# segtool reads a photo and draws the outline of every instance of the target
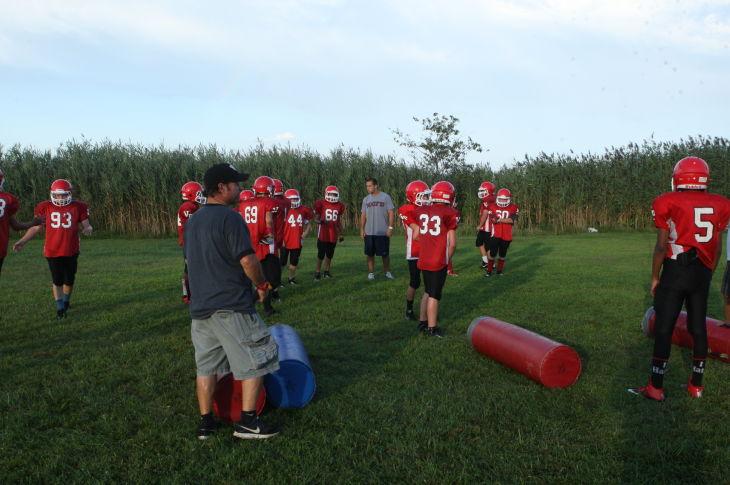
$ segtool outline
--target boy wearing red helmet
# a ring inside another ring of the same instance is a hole
[[[652,211],[657,231],[657,238],[653,254],[650,293],[654,297],[655,321],[654,332],[655,336],[650,379],[646,387],[629,389],[633,393],[658,401],[664,401],[663,380],[670,354],[674,327],[683,304],[687,307],[687,327],[693,339],[693,353],[692,374],[685,388],[691,397],[700,398],[703,394],[702,381],[707,353],[706,317],[708,293],[712,275],[721,254],[721,233],[727,226],[730,215],[730,201],[722,196],[706,192],[709,181],[709,168],[704,160],[696,157],[688,157],[679,161],[674,168],[672,180],[672,191],[659,196],[653,202]]]
[[[486,269],[488,265],[488,251],[489,243],[492,233],[492,222],[488,215],[488,209],[489,205],[495,202],[496,198],[494,194],[495,190],[495,185],[490,182],[483,182],[478,189],[478,197],[480,201],[479,223],[477,227],[477,236],[475,245],[479,248],[482,261],[481,268]]]
[[[490,204],[487,209],[487,215],[492,225],[492,233],[488,243],[488,262],[485,274],[486,277],[490,277],[493,271],[495,259],[499,259],[497,266],[497,275],[502,275],[508,249],[513,239],[513,226],[519,215],[519,207],[511,202],[511,194],[508,189],[502,188],[497,193],[494,203]]]
[[[409,183],[406,187],[406,197],[408,202],[398,209],[398,214],[402,221],[406,232],[405,236],[406,242],[406,258],[408,263],[410,278],[409,285],[406,294],[407,308],[405,316],[407,320],[417,321],[413,310],[413,306],[416,290],[420,287],[421,279],[421,270],[417,268],[420,250],[420,243],[415,237],[417,232],[409,226],[417,223],[415,215],[415,210],[419,207],[430,204],[430,190],[428,186],[425,182],[418,180]],[[420,315],[426,315],[428,297],[422,297],[420,307]]]
[[[320,199],[315,202],[313,206],[313,210],[315,214],[315,222],[319,223],[317,246],[318,252],[316,262],[316,271],[314,277],[315,281],[319,281],[322,277],[321,272],[322,264],[324,260],[324,277],[331,278],[330,268],[336,245],[338,241],[343,241],[344,237],[341,233],[341,219],[345,211],[345,207],[343,203],[339,201],[339,191],[336,186],[331,185],[326,187],[324,195],[324,199]]]
[[[458,224],[457,214],[452,205],[456,193],[451,183],[443,181],[434,184],[431,190],[431,205],[419,207],[414,211],[415,221],[410,224],[411,229],[418,232],[417,238],[420,242],[420,252],[417,267],[422,271],[425,289],[424,297],[427,297],[426,314],[420,315],[420,328],[429,336],[443,338],[443,333],[437,325],[438,308],[446,278],[448,261],[452,259],[456,246],[456,228]]]
[[[288,283],[294,285],[298,284],[295,278],[296,270],[301,252],[304,239],[310,231],[310,221],[314,215],[308,207],[301,205],[301,199],[299,193],[296,189],[289,189],[284,194],[285,198],[289,201],[290,207],[287,213],[280,252],[281,267],[283,268],[289,260],[289,268]]]
[[[72,186],[70,182],[62,178],[53,182],[50,189],[50,200],[42,202],[36,206],[34,213],[36,217],[45,219],[46,234],[44,248],[44,255],[47,259],[53,282],[52,290],[57,312],[57,319],[66,318],[77,270],[77,263],[80,250],[79,231],[81,225],[83,235],[88,236],[92,234],[93,229],[89,222],[89,209],[86,203],[72,198]],[[41,231],[43,226],[35,226],[27,231],[25,235],[12,247],[18,253],[28,241]]]
[[[202,185],[197,182],[191,181],[184,184],[181,189],[181,196],[183,203],[178,207],[177,228],[178,232],[179,246],[183,247],[183,238],[184,228],[190,216],[200,208],[200,205],[205,203],[204,191]],[[182,281],[183,295],[182,300],[188,304],[190,300],[190,294],[188,278],[187,264],[185,263]]]
[[[7,254],[7,250],[9,239],[9,229],[12,228],[17,231],[25,230],[38,225],[43,224],[43,220],[36,218],[32,221],[28,223],[24,223],[18,222],[15,218],[15,214],[19,211],[20,207],[19,199],[14,195],[4,191],[4,184],[5,180],[3,171],[0,168],[0,272],[2,269],[3,261]]]

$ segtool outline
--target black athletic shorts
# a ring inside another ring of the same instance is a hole
[[[477,234],[475,246],[479,247],[483,246],[488,247],[488,244],[491,237],[491,232],[482,231],[480,230]]]
[[[409,286],[412,288],[417,289],[420,287],[421,277],[421,270],[417,268],[418,259],[408,259],[408,264],[410,277],[410,281]]]
[[[390,238],[387,236],[372,236],[366,235],[364,239],[364,254],[368,256],[389,256],[389,246]]]
[[[489,241],[488,246],[489,255],[493,258],[499,257],[504,259],[506,257],[507,251],[510,245],[511,241],[507,241],[500,238],[491,237]]]
[[[334,255],[337,242],[326,242],[317,240],[317,246],[318,252],[317,259],[322,260],[326,258],[332,260]]]
[[[45,258],[47,259],[54,286],[64,286],[62,285],[72,286],[75,281],[75,275],[77,271],[77,267],[78,253],[72,256]]]
[[[275,289],[279,287],[281,282],[281,266],[279,262],[279,258],[273,254],[269,254],[264,259],[260,261],[265,278],[272,286]]]
[[[440,300],[442,296],[442,291],[446,280],[447,272],[447,267],[445,267],[441,270],[435,271],[422,270],[425,289],[425,292],[431,297],[437,300]]]
[[[291,265],[295,267],[298,265],[299,258],[301,254],[302,249],[300,248],[294,249],[280,248],[280,254],[281,266],[283,267],[287,265],[287,260],[289,260]]]
[[[728,261],[724,274],[721,287],[721,293],[726,296],[730,296],[730,261]],[[2,264],[0,260],[0,265]]]

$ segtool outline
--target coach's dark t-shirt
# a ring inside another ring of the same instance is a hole
[[[222,205],[216,204],[206,204],[192,214],[184,229],[184,253],[187,260],[191,300],[189,307],[191,317],[195,319],[206,319],[219,310],[229,310],[248,313],[255,312],[251,282],[244,272],[240,264],[240,258],[253,253],[249,232],[245,222],[238,213]]]

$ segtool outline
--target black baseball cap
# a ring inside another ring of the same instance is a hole
[[[216,191],[219,183],[242,182],[248,179],[249,174],[238,172],[236,168],[232,165],[227,163],[221,163],[211,167],[204,173],[204,184],[207,192],[212,193]]]

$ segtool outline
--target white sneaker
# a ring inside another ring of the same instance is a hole
[[[370,280],[374,280],[375,278],[375,274],[373,273],[368,273],[368,279]]]
[[[391,272],[386,272],[385,276],[389,279],[394,280],[395,278],[392,274]]]

